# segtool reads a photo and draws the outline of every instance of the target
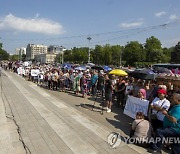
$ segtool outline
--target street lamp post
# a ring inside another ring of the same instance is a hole
[[[62,51],[62,65],[64,62],[64,51]]]
[[[90,63],[90,40],[93,38],[89,37],[87,39],[89,40],[89,44],[88,57],[88,63]]]
[[[121,69],[122,65],[122,49],[120,49],[120,66],[119,66]]]

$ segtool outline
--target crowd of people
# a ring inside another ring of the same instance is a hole
[[[172,154],[180,153],[180,139],[178,143],[167,144],[163,144],[162,139],[164,138],[171,137],[180,138],[180,81],[175,83],[170,80],[165,80],[161,79],[155,80],[145,80],[134,78],[130,76],[120,76],[110,75],[109,73],[102,70],[94,70],[90,68],[83,70],[78,70],[72,69],[68,70],[64,68],[56,67],[49,65],[27,66],[18,65],[9,62],[8,64],[0,64],[5,70],[8,69],[13,72],[17,73],[23,77],[28,80],[36,83],[40,86],[48,88],[49,90],[62,91],[62,92],[71,91],[77,95],[81,94],[83,98],[91,97],[95,97],[99,96],[104,103],[102,103],[104,108],[108,113],[112,111],[113,107],[121,108],[124,109],[127,100],[129,95],[136,97],[142,100],[149,100],[149,109],[146,117],[142,112],[137,112],[136,117],[132,124],[131,132],[131,137],[136,139],[143,138],[149,139],[154,138],[161,138],[155,143],[148,144],[144,142],[138,142],[139,145],[148,145],[153,152],[158,152],[164,147],[171,148]]]

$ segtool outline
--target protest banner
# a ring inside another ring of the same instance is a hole
[[[142,100],[136,97],[130,96],[128,96],[128,99],[127,99],[124,111],[124,115],[125,114],[129,116],[134,119],[135,119],[136,113],[139,112],[143,112],[146,117],[147,115],[148,110],[149,102],[148,100]]]
[[[31,69],[31,76],[35,77],[36,75],[37,77],[40,72],[39,69]]]

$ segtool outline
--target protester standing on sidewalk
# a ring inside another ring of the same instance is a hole
[[[125,102],[124,103],[125,95],[125,91],[126,87],[125,82],[123,78],[124,77],[119,77],[119,79],[117,85],[117,89],[116,93],[117,99],[117,105],[115,106],[120,107],[120,105],[123,109],[124,108]]]
[[[92,95],[92,96],[96,96],[95,95],[97,91],[97,85],[98,75],[96,71],[94,71],[92,76],[91,79]]]
[[[84,98],[86,98],[87,92],[87,81],[86,74],[84,73],[80,80],[80,84],[82,96]]]
[[[97,90],[100,92],[102,101],[103,101],[104,92],[104,88],[105,80],[103,72],[99,72],[98,77],[97,86]]]
[[[105,99],[107,107],[107,112],[111,112],[112,100],[112,94],[113,88],[112,81],[107,74],[105,77],[106,82],[105,80]]]

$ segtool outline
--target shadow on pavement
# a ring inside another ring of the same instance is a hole
[[[122,131],[127,135],[129,135],[131,127],[131,125],[134,119],[131,118],[124,114],[122,109],[121,108],[117,108],[113,107],[112,110],[112,112],[116,114],[115,116],[114,114],[114,118],[113,120],[111,119],[106,118],[107,121],[116,128],[121,130]]]

